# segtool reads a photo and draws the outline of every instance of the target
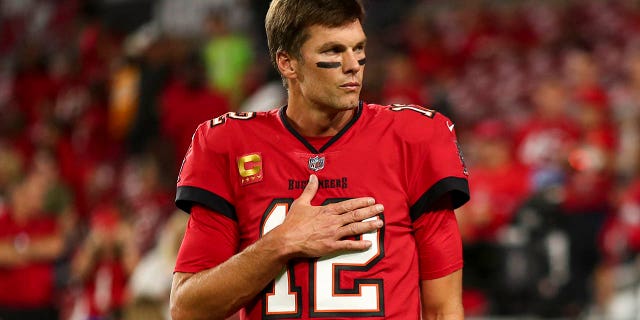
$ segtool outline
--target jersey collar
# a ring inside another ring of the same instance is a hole
[[[308,150],[314,154],[318,154],[322,153],[330,146],[334,143],[350,129],[356,122],[360,117],[362,113],[363,106],[363,102],[360,100],[357,108],[351,120],[334,136],[325,144],[319,149],[317,149],[311,144],[298,132],[294,128],[289,122],[286,116],[286,111],[287,107],[286,105],[281,108],[279,114],[281,120],[286,129],[305,146]]]

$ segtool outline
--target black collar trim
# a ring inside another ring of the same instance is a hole
[[[356,122],[360,117],[362,113],[363,107],[363,102],[359,101],[358,107],[351,120],[334,136],[325,144],[318,150],[311,144],[301,135],[294,129],[287,119],[286,115],[286,111],[287,107],[286,105],[281,108],[279,113],[281,121],[289,132],[297,138],[300,142],[304,144],[307,149],[313,153],[316,154],[322,153],[334,143],[350,129]]]

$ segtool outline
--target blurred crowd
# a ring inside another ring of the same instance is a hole
[[[230,0],[138,1],[88,0],[3,0],[0,7],[0,319],[165,319],[174,258],[188,217],[173,207],[176,175],[196,125],[228,111],[257,111],[280,107],[287,99],[281,80],[269,62],[262,22],[269,1]],[[413,103],[437,110],[454,119],[470,174],[471,201],[456,212],[465,244],[464,301],[467,316],[527,316],[565,318],[632,319],[640,312],[640,2],[628,0],[500,1],[367,0],[368,63],[362,99],[378,104]]]

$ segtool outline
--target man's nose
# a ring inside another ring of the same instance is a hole
[[[356,53],[351,50],[348,50],[344,52],[343,57],[343,72],[346,73],[356,73],[360,70],[362,66],[360,64],[356,55]]]

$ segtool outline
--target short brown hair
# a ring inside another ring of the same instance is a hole
[[[276,54],[280,51],[284,51],[298,58],[301,58],[300,49],[309,36],[307,28],[314,25],[319,25],[329,27],[338,27],[355,20],[364,21],[364,8],[359,0],[273,0],[266,15],[265,26],[270,56],[275,68],[278,69],[276,61]]]

